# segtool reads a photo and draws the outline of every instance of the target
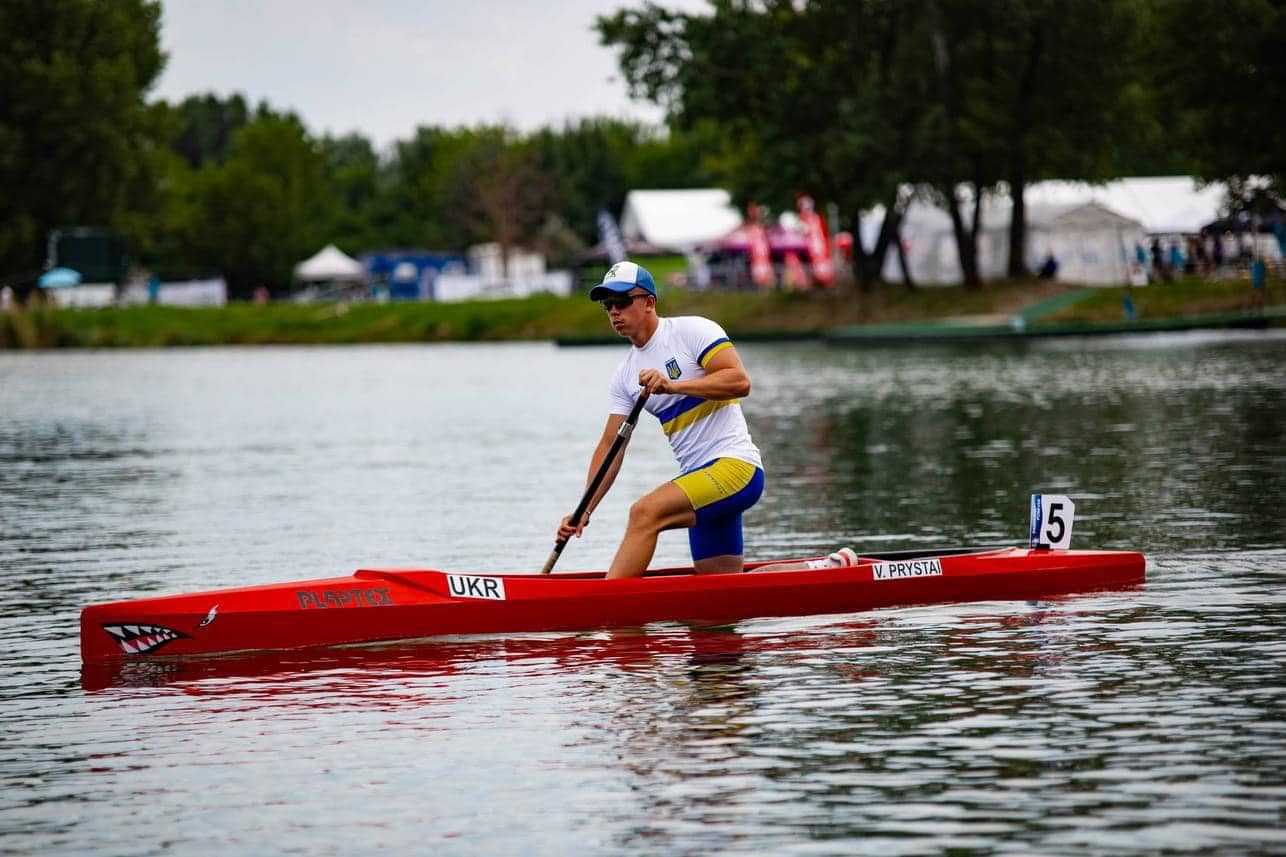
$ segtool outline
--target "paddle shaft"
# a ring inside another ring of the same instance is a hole
[[[575,528],[579,523],[617,456],[627,443],[641,413],[644,405],[649,396],[648,390],[644,389],[640,393],[630,413],[618,430],[616,438],[600,465],[569,521],[571,527]],[[542,570],[542,574],[550,573],[568,542],[568,538],[559,538],[556,543]]]

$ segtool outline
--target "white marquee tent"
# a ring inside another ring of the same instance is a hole
[[[720,189],[688,189],[684,190],[637,190],[628,192],[621,218],[621,232],[626,241],[640,241],[677,250],[686,250],[721,237],[742,225],[742,214],[732,203],[730,192]]]
[[[1051,253],[1058,263],[1058,280],[1090,284],[1115,284],[1128,282],[1136,244],[1143,244],[1147,237],[1142,223],[1092,201],[1066,204],[1028,203],[1028,241],[1025,258],[1028,267],[1035,272]],[[955,284],[962,280],[957,247],[949,216],[944,210],[918,200],[909,206],[901,229],[912,279],[919,284]],[[983,279],[1003,278],[1007,272],[1011,205],[1007,198],[986,198],[982,210],[982,228],[978,241],[978,265]],[[885,260],[883,274],[888,281],[901,281],[902,271],[896,252],[891,251]],[[874,232],[883,213],[878,211],[876,217],[865,218],[864,227]],[[971,215],[971,205],[963,211],[967,224]],[[874,234],[865,236],[868,246],[873,243]]]
[[[1219,182],[1200,187],[1192,176],[1123,178],[1102,184],[1065,181],[1044,181],[1027,186],[1025,195],[1028,219],[1027,266],[1036,271],[1050,252],[1059,263],[1058,279],[1074,282],[1108,284],[1128,282],[1137,244],[1147,247],[1150,236],[1192,234],[1223,215],[1227,188]],[[902,231],[913,279],[928,284],[958,283],[961,277],[956,245],[947,212],[918,199],[909,206]],[[983,230],[979,237],[979,267],[983,278],[1004,277],[1007,267],[1010,201],[1004,193],[985,198],[982,212]],[[884,212],[878,207],[863,219],[863,238],[869,248]],[[895,252],[885,259],[884,276],[889,279],[901,280],[901,269]],[[962,205],[962,213],[968,223],[972,205]]]
[[[1029,206],[1083,204],[1093,202],[1140,222],[1150,235],[1197,233],[1205,226],[1222,216],[1227,190],[1225,184],[1216,182],[1200,188],[1195,178],[1184,176],[1124,178],[1098,185],[1083,182],[1047,181],[1028,186],[1025,198]]]
[[[348,256],[332,244],[327,246],[308,259],[297,264],[294,269],[295,279],[304,282],[363,282],[366,278],[366,271],[362,263]]]

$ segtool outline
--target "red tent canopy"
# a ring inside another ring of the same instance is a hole
[[[777,224],[766,227],[767,235],[771,252],[777,254],[789,252],[806,253],[808,249],[808,242],[805,235],[785,228]],[[750,252],[749,225],[743,225],[713,242],[709,249],[728,251]]]

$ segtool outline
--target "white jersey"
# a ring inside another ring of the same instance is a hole
[[[738,400],[709,400],[690,395],[655,394],[645,403],[645,410],[658,418],[683,473],[689,472],[721,457],[730,457],[762,467],[760,453],[751,438]],[[654,369],[677,381],[705,377],[705,367],[713,356],[732,345],[721,326],[703,316],[660,318],[658,328],[644,347],[633,347],[618,368],[609,386],[610,414],[629,415],[641,389],[638,380],[641,370]]]

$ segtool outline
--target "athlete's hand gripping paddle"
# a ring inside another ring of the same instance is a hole
[[[569,525],[574,529],[578,526],[588,506],[601,484],[617,456],[627,443],[641,413],[644,405],[649,396],[647,389],[642,389],[630,413],[618,430],[617,436],[607,454],[604,458],[569,521]],[[550,573],[568,542],[568,538],[559,538],[556,543],[542,570],[542,574]]]

